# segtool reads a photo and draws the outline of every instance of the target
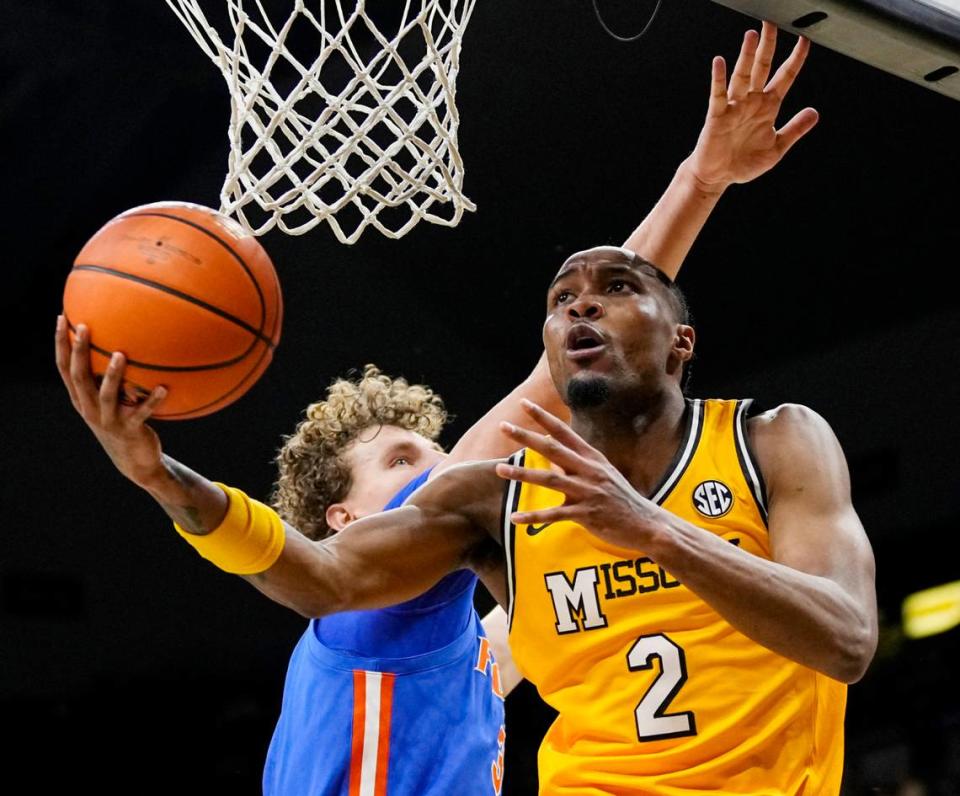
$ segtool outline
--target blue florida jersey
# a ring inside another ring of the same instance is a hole
[[[503,697],[497,665],[471,600],[476,580],[472,573],[460,572],[449,576],[425,595],[400,607],[313,620],[294,650],[287,672],[280,717],[266,759],[262,789],[267,796],[494,796],[501,791],[505,735]],[[400,649],[384,644],[386,654],[396,649],[402,657],[381,657],[375,638],[378,627],[395,634],[398,622],[408,630]],[[425,472],[401,491],[387,507],[398,505],[428,477]],[[436,623],[463,629],[438,647]],[[337,620],[326,636],[320,631],[329,618]],[[351,626],[359,628],[351,642]]]

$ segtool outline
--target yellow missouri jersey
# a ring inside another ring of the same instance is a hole
[[[519,669],[560,714],[544,738],[539,755],[540,794],[664,794],[798,794],[824,796],[840,792],[846,686],[762,647],[733,628],[722,617],[644,553],[607,544],[573,522],[554,522],[541,527],[510,524],[509,513],[561,505],[562,494],[539,486],[510,482],[505,494],[504,533],[510,602],[510,646]],[[685,435],[675,460],[652,499],[671,512],[754,555],[770,559],[763,481],[748,448],[745,422],[750,401],[689,400]],[[549,462],[529,448],[511,460],[528,468],[549,469]]]

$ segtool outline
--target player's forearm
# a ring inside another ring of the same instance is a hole
[[[498,480],[489,462],[460,467],[420,489],[406,506],[354,521],[345,529],[320,541],[312,541],[281,519],[277,512],[234,488],[217,486],[174,462],[171,468],[179,481],[193,482],[193,488],[209,498],[207,485],[221,492],[227,505],[221,521],[210,528],[210,514],[197,518],[200,534],[181,527],[181,535],[205,558],[224,571],[243,576],[269,598],[310,618],[350,610],[366,610],[394,605],[423,593],[445,575],[468,564],[483,551],[479,548],[493,543],[485,528],[496,527],[500,501],[497,492],[489,492],[490,500],[478,504],[478,495],[487,495],[491,483]],[[155,487],[157,498],[176,521],[178,513],[192,519],[198,506],[191,503],[185,508],[179,501],[185,491],[161,484]]]
[[[171,519],[189,533],[201,535],[209,533],[221,523],[227,510],[228,500],[224,492],[215,484],[165,454],[161,458],[161,466],[154,475],[138,483],[158,502]]]
[[[624,243],[624,247],[635,252],[658,267],[672,279],[676,277],[693,244],[722,195],[722,191],[706,190],[693,174],[686,160],[681,164],[663,195],[641,224]]]
[[[285,537],[283,551],[271,567],[263,572],[243,576],[248,582],[273,601],[294,611],[306,618],[316,618],[351,609],[351,595],[346,593],[336,558],[324,541],[312,541],[284,522]]]
[[[265,572],[243,576],[269,598],[307,617],[334,611],[337,603],[335,588],[328,586],[329,576],[325,577],[323,552],[296,530],[284,524],[285,540],[280,558]],[[173,522],[189,534],[206,536],[221,529],[229,504],[229,497],[220,487],[168,456],[164,455],[161,469],[153,476],[140,484],[161,506]]]
[[[284,542],[280,556],[267,571],[251,575],[242,575],[269,598],[305,616],[312,616],[335,611],[338,605],[333,567],[322,547],[312,542],[289,525],[283,523]],[[138,482],[160,505],[171,519],[186,533],[200,537],[207,537],[215,532],[230,533],[233,529],[223,527],[231,500],[221,487],[168,456],[163,455],[160,469]],[[222,562],[212,561],[223,569]],[[281,522],[278,516],[274,522]]]
[[[276,560],[267,570],[246,577],[250,583],[267,596],[307,617],[314,618],[350,610],[368,610],[392,606],[422,594],[443,577],[466,563],[456,523],[445,513],[436,513],[410,505],[352,522],[346,529],[319,541],[310,540],[284,522],[284,548]]]
[[[815,576],[751,554],[720,538],[678,518],[674,519],[644,548],[654,560],[707,603],[735,628],[760,644],[782,655],[843,682],[854,682],[862,676],[873,655],[875,640],[869,617],[871,613],[837,583],[825,577]]]

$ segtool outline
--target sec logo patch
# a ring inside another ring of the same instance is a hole
[[[694,506],[700,514],[710,518],[717,518],[726,515],[733,506],[734,498],[731,491],[724,483],[714,480],[709,480],[700,483],[694,490],[692,497]]]

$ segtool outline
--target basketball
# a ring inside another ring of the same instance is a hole
[[[205,207],[188,203],[162,202],[130,209],[108,222],[82,248],[67,279],[64,294],[64,315],[72,337],[79,323],[89,327],[92,371],[99,378],[105,372],[111,352],[121,351],[128,360],[120,400],[129,406],[144,400],[155,387],[164,385],[169,393],[152,417],[171,420],[195,418],[217,411],[244,395],[266,370],[281,336],[282,300],[279,282],[270,258],[256,238],[231,219]]]

